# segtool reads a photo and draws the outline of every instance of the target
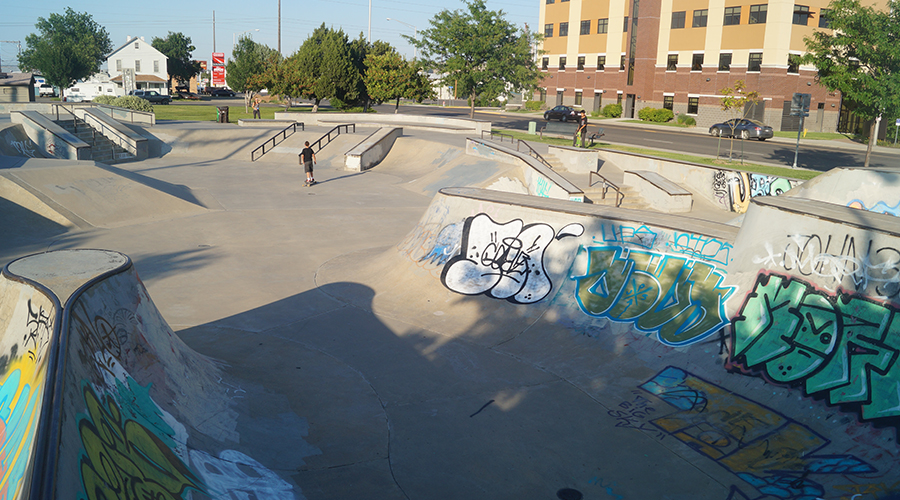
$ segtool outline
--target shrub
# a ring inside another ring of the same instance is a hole
[[[683,114],[679,114],[677,120],[678,123],[681,124],[688,126],[694,126],[696,125],[696,121],[693,117]]]
[[[622,106],[619,104],[609,104],[604,106],[602,112],[603,116],[613,118],[617,118],[621,117],[622,113]]]
[[[153,112],[153,108],[149,101],[136,96],[124,96],[114,99],[111,103],[111,105],[124,108],[131,109],[136,111]]]
[[[116,97],[108,95],[99,95],[91,101],[98,104],[102,104],[109,105],[116,99]]]
[[[537,111],[541,109],[542,109],[544,103],[541,101],[539,101],[530,100],[525,102],[525,108],[530,111]]]
[[[667,122],[673,119],[674,113],[667,109],[647,108],[643,108],[638,111],[638,116],[640,120],[661,123]]]
[[[601,113],[599,110],[595,110],[590,113],[591,117],[597,118],[598,117],[602,114]]]

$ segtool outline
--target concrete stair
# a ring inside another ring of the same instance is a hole
[[[60,120],[56,123],[91,146],[91,156],[92,160],[108,164],[120,163],[134,160],[134,156],[121,147],[115,144],[81,119],[76,118],[73,120]]]

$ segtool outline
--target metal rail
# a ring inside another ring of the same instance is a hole
[[[492,131],[482,131],[481,135],[483,140],[485,133],[489,133],[491,141],[495,135],[500,137],[500,141],[502,144],[504,136],[505,137],[509,138],[511,143],[516,144],[516,151],[520,151],[519,146],[524,145],[527,149],[526,153],[533,157],[552,170],[553,168],[551,164],[545,159],[532,147],[528,143],[521,139],[518,139],[512,136],[491,130]]]
[[[620,188],[595,171],[591,171],[589,174],[589,188],[593,186],[593,177],[596,176],[603,182],[603,189],[601,193],[601,198],[605,200],[607,192],[611,187],[616,193],[616,201],[615,206],[620,207],[626,196],[621,192]]]
[[[282,142],[295,133],[298,125],[305,131],[305,127],[303,123],[294,122],[289,126],[279,132],[274,136],[266,141],[260,146],[254,149],[251,153],[251,161],[255,161]],[[267,152],[266,147],[271,142],[271,146]],[[287,133],[288,130],[292,130],[290,134]],[[281,140],[275,141],[281,136]],[[255,155],[259,152],[259,156]]]
[[[51,108],[55,117],[56,117],[54,121],[60,121],[60,116],[59,109],[62,108],[66,112],[72,116],[74,130],[77,134],[78,130],[78,125],[77,123],[78,119],[74,112],[70,110],[63,105],[55,104],[51,104]]]
[[[344,124],[336,126],[309,146],[316,152],[318,152],[338,136],[340,135],[342,129],[344,129],[344,133],[350,133],[352,127],[352,132],[355,133],[355,124]],[[332,137],[332,133],[334,133],[334,137]]]
[[[111,128],[96,117],[86,112],[85,111],[83,120],[87,126],[93,130],[94,138],[94,142],[96,142],[96,132],[99,131],[102,136],[114,143],[134,156],[138,156],[138,151],[136,146],[131,144],[122,138],[119,132]],[[88,122],[88,118],[89,118],[98,124],[100,128],[99,130]],[[104,134],[103,129],[109,130],[110,134]],[[115,137],[115,141],[110,137]],[[115,159],[115,151],[113,151],[114,157]]]

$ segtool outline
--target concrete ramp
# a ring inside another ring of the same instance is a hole
[[[0,127],[0,155],[16,157],[39,158],[43,158],[47,156],[28,136],[21,124],[14,124]]]
[[[173,333],[154,305],[127,256],[109,251],[68,250],[35,255],[9,263],[0,279],[0,348],[5,361],[2,367],[3,483],[4,498],[79,499],[143,498],[258,498],[287,499],[304,498],[297,487],[271,469],[273,460],[250,440],[241,440],[241,430],[252,426],[249,408],[240,406],[248,385],[227,375],[218,363],[191,350]],[[282,470],[294,470],[303,463],[302,457],[318,451],[297,440],[291,458],[276,465]],[[293,431],[283,430],[287,440]]]
[[[822,174],[789,191],[788,196],[812,199],[900,217],[900,169],[876,168],[836,168]]]

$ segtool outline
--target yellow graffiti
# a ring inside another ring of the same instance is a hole
[[[22,481],[29,467],[32,444],[38,421],[41,405],[40,397],[44,386],[45,370],[36,366],[33,360],[23,357],[10,363],[0,385],[0,453],[0,497],[5,498],[15,498],[23,486]]]
[[[85,455],[81,462],[81,473],[86,496],[90,500],[111,498],[140,500],[147,499],[161,500],[182,498],[182,494],[189,488],[201,490],[199,480],[162,440],[135,420],[122,420],[120,408],[112,398],[107,395],[104,407],[90,388],[85,386],[84,397],[89,416],[80,421],[79,428]]]

